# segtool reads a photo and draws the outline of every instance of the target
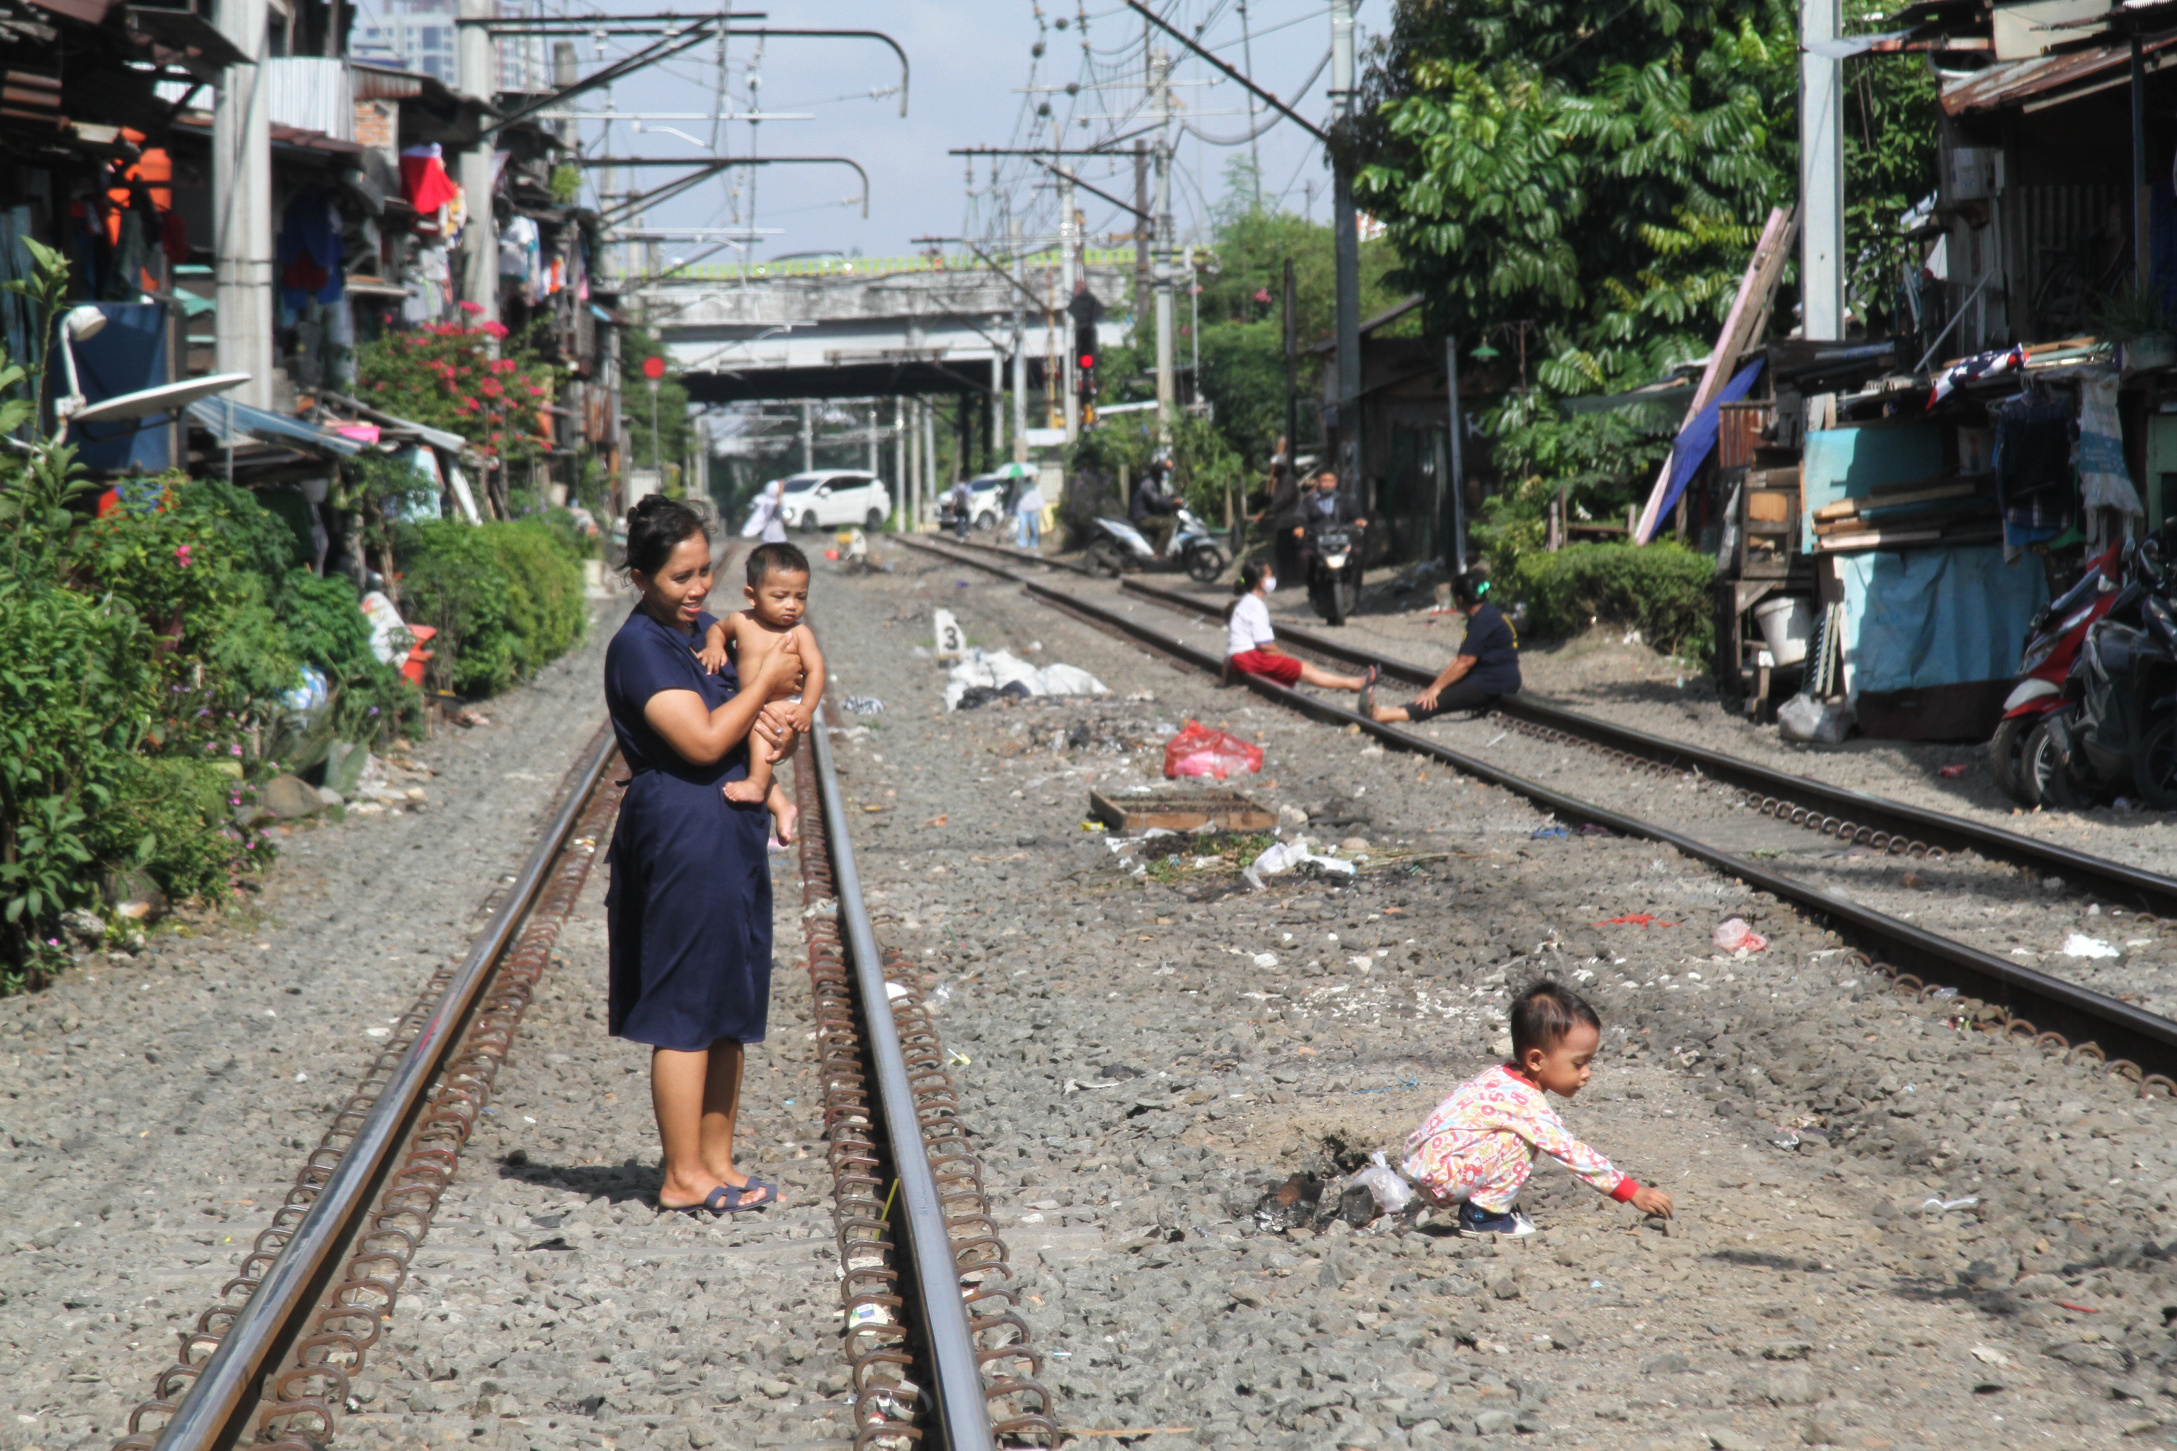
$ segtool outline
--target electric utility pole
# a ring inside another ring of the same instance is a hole
[[[1061,163],[1057,168],[1060,215],[1059,238],[1062,292],[1069,303],[1077,285],[1076,226],[1073,177],[1070,170]],[[1070,342],[1063,356],[1062,377],[1065,436],[1069,445],[1077,440],[1080,427],[1080,412],[1077,375],[1078,363]],[[1063,160],[1058,137],[1054,137],[1054,152]]]
[[[261,60],[267,51],[267,8],[264,0],[222,0],[217,9],[221,33],[249,59],[222,72],[214,116],[213,179],[217,206],[215,226],[216,356],[220,372],[247,372],[251,379],[234,393],[236,401],[263,408],[274,406],[274,260],[269,109]]]
[[[1174,350],[1175,337],[1174,272],[1171,243],[1174,230],[1171,212],[1171,168],[1173,149],[1170,133],[1171,113],[1169,53],[1160,47],[1148,52],[1148,74],[1152,115],[1155,121],[1154,161],[1153,278],[1155,292],[1156,374],[1158,433],[1160,441],[1169,441],[1176,403]]]
[[[1012,379],[1012,459],[1017,465],[1027,462],[1027,377],[1025,351],[1025,315],[1021,300],[1026,293],[1021,225],[1017,219],[1010,222],[1009,230],[1012,255],[1009,264],[1013,271],[1011,349]]]
[[[1358,497],[1362,471],[1360,414],[1361,374],[1359,321],[1360,291],[1357,221],[1353,200],[1349,134],[1353,113],[1355,76],[1354,0],[1332,0],[1332,96],[1334,112],[1332,155],[1334,187],[1333,212],[1335,255],[1338,469],[1342,488]]]
[[[494,140],[489,134],[459,156],[459,178],[467,215],[462,241],[463,297],[483,309],[476,322],[499,321],[497,236],[492,194]],[[496,101],[497,77],[494,36],[486,25],[469,24],[457,27],[457,90],[490,104]],[[496,0],[458,0],[458,18],[479,22],[497,18]]]
[[[1803,337],[1813,342],[1844,339],[1842,135],[1842,61],[1817,53],[1815,44],[1834,41],[1839,33],[1839,0],[1802,0],[1800,195],[1803,209],[1801,275]],[[1723,360],[1727,373],[1736,360]]]

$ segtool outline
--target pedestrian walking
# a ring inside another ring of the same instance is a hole
[[[626,570],[641,599],[608,647],[603,679],[608,710],[630,777],[607,858],[612,871],[607,897],[610,973],[608,1032],[652,1047],[652,1098],[663,1150],[660,1210],[724,1214],[777,1202],[776,1186],[736,1170],[732,1148],[746,1046],[765,1036],[771,970],[772,898],[766,843],[770,821],[763,804],[728,801],[722,787],[747,776],[751,749],[777,752],[792,740],[791,703],[779,698],[804,667],[789,638],[742,680],[732,662],[709,674],[697,654],[715,620],[702,607],[713,583],[709,525],[689,503],[654,495],[642,499],[629,516]]]
[[[1040,550],[1041,515],[1045,506],[1039,483],[1032,479],[1021,492],[1014,505],[1016,522],[1016,542],[1018,547],[1025,550]]]
[[[783,544],[788,542],[784,520],[783,497],[783,481],[774,479],[766,484],[741,532],[742,537],[756,539],[765,544]]]

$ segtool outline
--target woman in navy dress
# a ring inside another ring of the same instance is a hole
[[[631,779],[619,813],[609,859],[610,1033],[653,1046],[652,1097],[663,1147],[660,1209],[721,1214],[777,1202],[776,1186],[735,1171],[732,1148],[745,1045],[764,1038],[771,970],[772,906],[767,847],[770,819],[762,804],[742,805],[724,799],[723,783],[746,777],[750,745],[782,752],[793,743],[787,702],[767,707],[801,670],[789,641],[770,654],[758,678],[741,683],[731,665],[710,676],[695,657],[713,618],[702,609],[713,582],[706,520],[685,503],[653,495],[640,501],[628,520],[627,567],[642,599],[608,647],[605,669],[606,702]]]

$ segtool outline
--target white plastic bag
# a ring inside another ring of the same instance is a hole
[[[1397,1171],[1389,1166],[1384,1152],[1378,1151],[1371,1154],[1371,1165],[1353,1174],[1348,1181],[1349,1185],[1364,1185],[1369,1189],[1379,1210],[1384,1213],[1395,1214],[1403,1210],[1414,1197],[1415,1190]]]
[[[1817,702],[1803,694],[1796,694],[1777,709],[1780,736],[1787,741],[1830,745],[1842,743],[1851,722],[1849,708],[1842,702]]]
[[[1760,934],[1753,931],[1743,919],[1733,917],[1719,924],[1712,934],[1713,945],[1722,952],[1733,952],[1743,949],[1749,952],[1763,951],[1768,945],[1767,939]]]

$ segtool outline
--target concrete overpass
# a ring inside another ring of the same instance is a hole
[[[713,405],[769,399],[820,399],[1003,393],[1008,386],[1017,308],[1030,388],[1042,388],[1045,373],[1072,344],[1059,254],[1054,251],[1025,258],[1016,283],[972,254],[881,259],[842,258],[680,269],[642,287],[636,309],[666,345],[693,402]],[[1105,347],[1128,339],[1130,300],[1138,277],[1132,248],[1086,250],[1089,286],[1108,310],[1098,336]]]

